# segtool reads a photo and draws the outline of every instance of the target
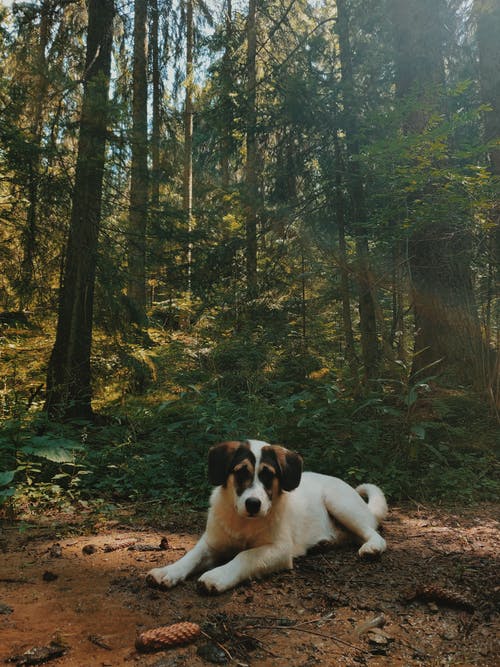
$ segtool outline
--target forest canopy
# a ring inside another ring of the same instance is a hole
[[[164,498],[174,486],[192,501],[206,494],[203,462],[208,446],[222,439],[257,436],[301,450],[310,466],[356,481],[367,472],[394,496],[467,494],[486,498],[498,491],[492,479],[499,416],[500,92],[500,4],[495,0],[47,0],[4,2],[0,4],[0,359],[2,414],[0,429],[0,494],[6,499],[37,484],[36,498],[95,492],[126,498]],[[188,470],[181,462],[187,450],[194,462]]]

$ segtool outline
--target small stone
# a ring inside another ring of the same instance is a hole
[[[227,654],[219,647],[212,643],[208,643],[200,646],[197,650],[197,655],[205,660],[214,664],[226,664],[229,660]]]
[[[94,545],[90,544],[86,545],[82,548],[83,555],[89,555],[94,554],[97,550],[97,549]]]
[[[62,548],[60,544],[59,543],[55,543],[50,547],[49,552],[50,557],[55,558],[61,558],[62,556]]]

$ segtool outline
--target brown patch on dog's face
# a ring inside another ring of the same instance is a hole
[[[297,453],[278,445],[270,445],[262,448],[261,457],[261,467],[266,467],[274,470],[280,489],[287,491],[291,491],[299,485],[301,477],[303,461],[301,456]]]

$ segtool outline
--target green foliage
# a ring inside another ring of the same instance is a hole
[[[114,408],[108,400],[106,420],[102,424],[82,423],[57,424],[46,421],[35,411],[4,420],[0,429],[1,500],[19,506],[102,498],[112,501],[154,501],[182,506],[205,508],[210,489],[206,477],[207,448],[223,439],[260,438],[298,450],[304,456],[306,468],[338,476],[354,485],[366,481],[380,484],[391,499],[493,499],[500,489],[494,475],[495,426],[484,403],[465,393],[439,387],[432,377],[409,380],[407,370],[401,364],[399,377],[378,380],[362,395],[356,397],[334,366],[304,376],[299,354],[294,375],[282,360],[296,353],[292,343],[271,346],[257,327],[252,339],[247,333],[223,338],[221,343],[206,337],[168,337],[145,353],[155,358],[157,376],[166,380],[162,392],[154,385],[138,394],[132,385]],[[109,384],[101,390],[112,396],[117,394]]]
[[[342,477],[354,485],[367,481],[380,484],[391,498],[490,500],[500,490],[491,473],[494,462],[493,436],[481,446],[471,447],[469,430],[455,423],[452,413],[481,426],[482,432],[494,434],[495,428],[486,406],[470,399],[465,395],[440,388],[432,377],[408,381],[406,369],[402,367],[400,379],[378,380],[364,396],[355,397],[334,368],[305,378],[301,371],[294,376],[280,362],[290,349],[267,348],[257,330],[252,341],[247,335],[234,336],[217,344],[212,340],[186,338],[172,343],[172,355],[162,348],[162,363],[168,364],[169,382],[176,389],[168,398],[144,395],[127,399],[127,407],[114,409],[115,419],[105,427],[89,426],[82,460],[90,473],[82,482],[80,490],[84,497],[106,496],[121,500],[158,500],[204,508],[210,491],[206,478],[206,455],[210,446],[224,439],[257,438],[282,444],[303,453],[306,468]]]
[[[3,421],[0,427],[0,458],[2,465],[0,471],[0,504],[18,499],[36,505],[73,500],[77,497],[79,485],[87,470],[77,459],[84,449],[83,444],[69,437],[58,428],[39,436],[35,433],[48,426],[39,417],[33,422],[27,415]]]

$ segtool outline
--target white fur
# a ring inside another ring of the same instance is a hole
[[[232,485],[218,486],[212,492],[205,533],[194,548],[174,564],[151,570],[148,576],[159,585],[169,588],[184,580],[191,574],[204,572],[198,581],[200,588],[209,593],[221,593],[249,578],[284,569],[291,569],[294,557],[303,555],[312,547],[322,542],[338,543],[345,532],[336,526],[335,519],[361,542],[359,556],[377,555],[386,550],[386,542],[377,531],[378,523],[387,515],[387,506],[383,492],[373,484],[364,484],[355,490],[338,478],[305,471],[298,487],[292,491],[279,493],[270,501],[264,488],[256,474],[250,487],[238,498]],[[250,497],[261,499],[261,508],[256,516],[249,517],[244,502]],[[260,451],[266,443],[254,440],[248,441],[259,465]],[[361,495],[368,497],[368,504],[363,500]]]

